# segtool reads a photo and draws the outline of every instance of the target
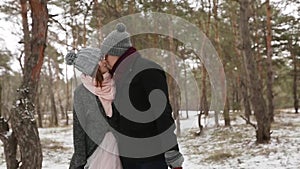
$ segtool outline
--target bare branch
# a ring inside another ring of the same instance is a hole
[[[244,116],[240,115],[240,117],[244,119],[247,123],[248,124],[249,124],[255,128],[256,131],[257,127],[257,126],[246,118]]]
[[[24,55],[23,56],[24,52],[25,51],[21,51],[21,55],[20,53],[19,57],[17,57],[17,59],[21,68],[22,74],[24,74],[24,68],[22,63],[22,59]]]

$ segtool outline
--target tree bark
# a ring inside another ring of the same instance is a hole
[[[297,66],[297,59],[295,55],[293,54],[292,54],[294,65],[293,64],[294,69],[293,82],[293,90],[294,106],[295,112],[296,114],[300,113],[298,112],[299,106],[299,100],[297,92],[297,71],[298,73]]]
[[[296,55],[293,50],[292,48],[293,48],[292,40],[288,40],[288,49],[290,52],[293,62],[293,95],[294,105],[295,113],[298,114],[299,112],[298,113],[299,105],[299,100],[297,92],[298,88],[297,77],[298,72],[297,65],[297,59]]]
[[[2,116],[2,103],[3,105],[2,100],[2,85],[0,82],[0,119]]]
[[[51,124],[49,125],[54,126],[58,126],[58,117],[57,110],[56,106],[54,93],[52,89],[50,89],[50,94],[51,110]],[[49,88],[51,88],[50,86]]]
[[[217,48],[217,52],[220,58],[222,58],[222,53],[223,53],[221,49],[220,43],[219,32],[219,26],[218,24],[219,20],[218,15],[218,11],[219,5],[218,7],[219,1],[217,0],[213,0],[213,10],[212,8],[214,20],[214,25],[215,37],[214,37]],[[225,126],[230,126],[230,120],[229,109],[230,109],[228,96],[226,94],[225,99],[226,103],[223,111],[223,115],[225,122]],[[220,111],[218,110],[216,110],[216,113]]]
[[[264,36],[261,32],[260,20],[258,12],[259,10],[258,11],[259,5],[258,7],[259,2],[255,2],[253,9],[257,9],[258,10],[253,10],[253,21],[254,25],[253,30],[255,30],[254,33],[254,38],[256,49],[255,56],[257,63],[257,65],[259,76],[262,80],[261,82],[263,85],[263,80],[266,78],[264,74],[263,67],[263,59],[262,54],[261,54],[263,50],[261,46],[259,45],[263,42],[260,41],[262,36]]]
[[[34,105],[35,97],[37,90],[38,81],[44,57],[44,50],[45,52],[49,15],[48,17],[47,0],[29,0],[30,6],[31,8],[32,26],[30,43],[31,51],[29,56],[24,57],[29,59],[27,59],[24,65],[24,73],[23,80],[20,87],[15,101],[13,105],[11,122],[13,131],[16,137],[17,142],[19,146],[21,155],[21,164],[20,169],[41,169],[42,165],[42,150],[38,131],[36,122],[34,116]]]
[[[268,109],[269,117],[272,123],[274,120],[274,113],[273,94],[273,79],[272,60],[272,49],[271,45],[272,37],[272,32],[271,19],[272,15],[271,11],[270,0],[266,0],[266,4],[267,22],[267,33],[266,37],[267,51],[267,64],[268,62],[267,71],[267,91]]]
[[[184,61],[184,83],[185,97],[185,102],[186,114],[186,118],[189,119],[189,115],[188,110],[189,112],[188,96],[187,83],[187,75],[186,64]]]
[[[252,121],[250,120],[251,110],[250,103],[248,97],[249,99],[248,88],[246,86],[245,81],[243,80],[240,81],[240,86],[241,92],[243,99],[242,101],[244,106],[244,112],[246,119],[247,119],[246,124],[248,124]]]
[[[42,88],[40,87],[38,87],[38,97],[37,95],[35,103],[36,107],[36,111],[38,116],[38,127],[43,128],[43,119],[41,109],[41,103],[39,99],[39,98],[42,94]]]
[[[204,114],[206,118],[207,117],[209,112],[207,97],[207,81],[206,83],[207,76],[207,72],[205,68],[204,63],[202,63],[201,70],[202,77],[201,84],[201,90],[200,107],[200,113],[198,118],[198,122],[200,129],[201,130],[202,130],[201,119],[201,115]],[[205,33],[208,38],[210,35],[211,15],[211,1],[209,0],[208,12],[207,23],[205,26],[206,27],[205,30],[206,30]],[[204,7],[205,9],[204,3],[200,3],[202,4],[202,10],[205,11]],[[216,120],[217,122],[218,124],[218,120]],[[201,25],[198,26],[201,27]],[[218,125],[217,123],[216,125]]]
[[[200,109],[201,113],[205,115],[207,118],[209,109],[208,107],[207,94],[207,83],[206,85],[207,72],[204,65],[203,63],[201,68],[202,70],[202,77],[201,92]]]
[[[86,24],[87,18],[89,14],[89,12],[93,3],[93,1],[91,1],[90,4],[86,3],[85,4],[86,10],[84,14],[83,23],[83,47],[86,47],[87,39],[86,37],[87,33],[87,29]]]
[[[31,52],[30,39],[30,33],[28,23],[28,17],[27,13],[28,7],[28,0],[20,0],[21,6],[22,25],[23,29],[23,36],[24,46],[25,62],[26,63]],[[22,65],[22,63],[19,64]]]
[[[224,113],[223,111],[224,115],[223,114],[224,117],[225,125],[226,127],[230,127],[230,116],[229,112],[230,108],[228,97],[226,97],[225,107],[224,108]]]
[[[48,91],[50,96],[51,110],[51,121],[50,125],[53,126],[58,126],[58,115],[56,106],[54,93],[53,89],[52,89],[54,85],[53,84],[53,75],[51,67],[50,58],[48,58],[48,69],[49,73],[48,84]]]
[[[237,58],[240,64],[238,64],[237,68],[239,71],[239,87],[242,99],[242,104],[244,108],[244,113],[247,120],[247,125],[249,121],[250,122],[251,109],[250,105],[248,88],[250,87],[246,85],[247,80],[246,67],[244,66],[243,57],[239,48],[239,44],[241,44],[239,37],[238,30],[238,25],[236,22],[236,14],[234,13],[232,14],[231,15],[231,22],[232,28],[234,35],[234,40],[235,44],[234,46],[234,50],[237,56]]]
[[[53,63],[55,64],[55,76],[57,83],[54,84],[56,92],[57,91],[59,91],[60,85],[60,83],[59,83],[61,80],[59,76],[59,70],[60,72],[59,63],[55,63],[57,62]],[[59,118],[64,119],[66,118],[66,116],[63,105],[63,101],[62,101],[60,93],[62,92],[58,92],[57,96],[59,104],[60,111],[61,117]]]
[[[179,109],[178,90],[178,86],[176,85],[176,81],[170,75],[169,80],[169,90],[171,103],[173,110],[173,114],[175,119],[176,125],[176,132],[177,136],[180,136],[181,134],[180,121],[179,113]],[[171,26],[171,22],[169,25],[169,49],[171,53],[175,53],[175,48],[173,36],[173,29]],[[169,68],[171,73],[171,75],[175,76],[176,74],[176,63],[175,56],[171,55],[170,58],[170,64]],[[170,7],[171,9],[171,15],[173,12],[173,4],[171,0],[170,3],[172,6]],[[180,96],[179,97],[180,99]]]
[[[249,80],[249,84],[251,93],[251,101],[254,111],[257,122],[256,137],[256,143],[266,143],[270,141],[270,119],[269,119],[265,101],[263,97],[262,85],[261,84],[256,67],[256,63],[253,57],[252,53],[250,37],[249,23],[248,22],[250,15],[249,9],[251,1],[247,0],[240,0],[240,26],[242,45],[242,49],[247,75]]]
[[[93,0],[94,4],[94,9],[96,14],[97,20],[97,29],[96,27],[98,38],[97,37],[98,42],[98,46],[100,49],[100,47],[102,40],[102,34],[101,30],[102,24],[102,20],[100,6],[98,0]]]
[[[60,94],[58,94],[58,100],[61,114],[61,118],[60,116],[61,119],[66,119],[66,116],[62,102],[63,102],[61,98]]]
[[[17,169],[19,164],[16,157],[17,151],[17,141],[14,132],[9,131],[8,122],[6,121],[2,118],[0,118],[0,139],[3,143],[4,147],[4,151],[6,163],[7,169]]]
[[[64,124],[69,125],[69,120],[68,111],[71,110],[70,105],[71,105],[70,102],[69,86],[69,82],[70,83],[68,78],[68,74],[67,63],[66,66],[66,73],[65,71],[66,75],[66,105],[65,109],[67,110],[65,110],[66,116],[66,123]]]

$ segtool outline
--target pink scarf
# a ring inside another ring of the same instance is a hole
[[[103,78],[102,87],[96,87],[96,83],[92,77],[82,74],[81,76],[81,80],[83,84],[88,90],[99,98],[102,104],[106,114],[108,117],[112,117],[112,101],[114,100],[115,94],[115,85],[114,81],[111,77],[111,76],[108,72],[103,74]]]

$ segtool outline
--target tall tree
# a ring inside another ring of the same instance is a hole
[[[51,59],[49,58],[47,58],[47,64],[49,75],[47,79],[48,79],[48,91],[45,91],[49,94],[50,98],[51,107],[50,111],[51,110],[50,126],[58,126],[58,115],[56,105],[55,95],[54,97],[55,92],[53,91],[54,85],[53,78],[53,74],[51,64]]]
[[[267,91],[268,109],[269,117],[272,123],[274,120],[274,114],[273,95],[273,79],[272,60],[272,53],[273,55],[271,43],[272,41],[272,27],[271,23],[272,13],[270,4],[270,0],[266,0],[266,16],[267,20],[266,27],[267,25],[266,34],[266,38],[267,56],[267,61],[268,65],[267,70]]]
[[[23,80],[17,94],[16,100],[12,109],[12,130],[16,137],[17,142],[19,146],[21,155],[21,164],[20,168],[23,169],[33,168],[40,169],[42,166],[42,152],[40,140],[35,119],[34,118],[34,112],[35,112],[33,104],[34,102],[41,69],[44,57],[44,51],[45,51],[49,17],[46,0],[29,0],[31,12],[32,24],[30,34],[30,41],[25,43],[30,43],[30,55],[25,57],[24,69],[24,73]],[[21,5],[25,5],[28,3],[21,0]],[[28,7],[22,7],[23,9]]]
[[[94,13],[95,18],[96,16],[95,21],[96,19],[95,24],[97,32],[97,37],[98,37],[97,39],[98,43],[97,41],[99,48],[102,41],[102,36],[103,36],[101,31],[102,23],[102,18],[100,6],[98,0],[93,0],[94,2],[94,7],[93,5],[94,11],[93,9]]]
[[[208,110],[209,112],[207,97],[207,77],[208,77],[206,69],[204,65],[204,63],[202,63],[201,70],[202,68],[201,74],[202,72],[201,89],[200,107],[200,111],[203,112],[206,117],[208,116]],[[208,20],[207,21],[205,25],[205,33],[207,37],[210,37],[211,16],[211,1],[209,0],[208,3],[208,14],[206,18],[204,18]],[[218,112],[215,112],[215,125],[218,126]],[[205,11],[205,6],[202,2],[202,10]],[[201,118],[198,118],[198,122],[200,125],[201,121],[200,123]],[[198,26],[201,27],[201,25]]]
[[[176,82],[170,75],[168,79],[169,83],[169,85],[170,91],[169,89],[171,103],[172,105],[173,110],[173,114],[175,118],[176,124],[176,132],[177,136],[180,136],[181,134],[180,122],[179,111],[179,99],[178,99],[180,96],[178,90],[178,85],[177,87]],[[169,46],[169,50],[173,53],[171,54],[175,53],[175,46],[173,37],[174,35],[174,31],[171,25],[173,23],[169,23]],[[169,69],[172,74],[172,75],[176,75],[176,61],[174,55],[171,55],[170,58],[170,64]],[[172,0],[170,2],[170,6],[171,14],[173,14],[174,10],[173,4]]]
[[[217,52],[220,58],[222,58],[224,61],[224,57],[222,53],[224,53],[221,48],[220,42],[219,29],[219,24],[220,20],[218,14],[219,5],[219,1],[217,0],[213,0],[213,7],[212,12],[213,10],[214,24],[214,34],[215,32],[214,40],[217,47]],[[223,111],[225,113],[223,113],[225,124],[225,126],[230,126],[230,117],[229,113],[230,105],[228,98],[228,95],[226,95],[224,101],[225,99],[225,107]],[[221,77],[224,78],[226,77]],[[223,79],[222,80],[223,82]]]
[[[263,93],[261,84],[259,76],[256,67],[256,63],[252,54],[251,44],[250,37],[249,23],[248,23],[250,16],[250,6],[253,1],[251,0],[240,0],[240,31],[242,46],[242,51],[244,59],[247,75],[249,79],[248,83],[250,88],[251,94],[251,101],[256,119],[257,123],[256,134],[257,143],[268,143],[271,137],[270,130],[271,125],[267,110],[265,101],[263,97]]]
[[[188,119],[189,119],[189,115],[188,110],[189,112],[189,106],[188,102],[189,98],[188,97],[187,82],[187,66],[185,60],[183,61],[184,63],[183,62],[184,70],[184,91],[185,97],[184,95],[185,101],[186,117]]]
[[[241,100],[241,109],[243,110],[247,123],[251,122],[250,121],[251,109],[249,99],[249,94],[247,82],[247,76],[245,70],[242,53],[241,54],[240,47],[240,43],[241,45],[240,39],[240,35],[238,21],[238,3],[235,1],[228,0],[225,5],[226,5],[225,11],[229,12],[228,17],[229,17],[232,34],[232,41],[233,47],[232,45],[233,51],[232,56],[236,56],[232,59],[235,61],[231,60],[228,62],[233,63],[237,63],[233,69],[233,71],[237,72],[236,84],[238,95],[240,95],[242,99]],[[231,51],[229,50],[224,50],[227,51]],[[225,41],[224,44],[226,44]],[[238,62],[233,62],[236,61]]]
[[[295,113],[298,114],[299,104],[298,86],[299,83],[297,83],[299,74],[298,72],[299,60],[298,60],[296,55],[293,49],[292,49],[293,44],[292,44],[291,40],[287,43],[289,43],[289,46],[291,54],[293,61],[293,93],[294,105]],[[298,48],[300,49],[299,46]]]

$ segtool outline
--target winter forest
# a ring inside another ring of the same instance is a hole
[[[295,0],[142,0],[2,0],[0,4],[0,141],[0,169],[67,169],[73,153],[73,91],[80,83],[80,73],[72,66],[66,65],[65,58],[68,51],[76,51],[89,46],[99,47],[106,33],[102,28],[112,22],[122,21],[124,17],[131,21],[127,26],[131,34],[136,30],[143,30],[144,24],[137,21],[150,19],[149,25],[153,26],[154,32],[132,35],[131,40],[136,49],[145,52],[145,57],[161,65],[166,72],[169,92],[169,98],[172,106],[179,146],[185,159],[183,168],[188,169],[223,168],[260,168],[293,169],[300,168],[300,116],[299,112],[300,80],[300,1]],[[177,37],[195,37],[195,41],[204,44],[199,51],[195,50],[193,42],[183,42]],[[177,18],[174,22],[168,20],[162,24],[154,19],[155,15]],[[213,59],[208,58],[209,53],[216,52]],[[192,27],[192,31],[184,30],[188,25]],[[221,67],[214,66],[216,61],[220,62]],[[202,36],[197,40],[196,31]],[[187,25],[179,24],[183,20]]]

